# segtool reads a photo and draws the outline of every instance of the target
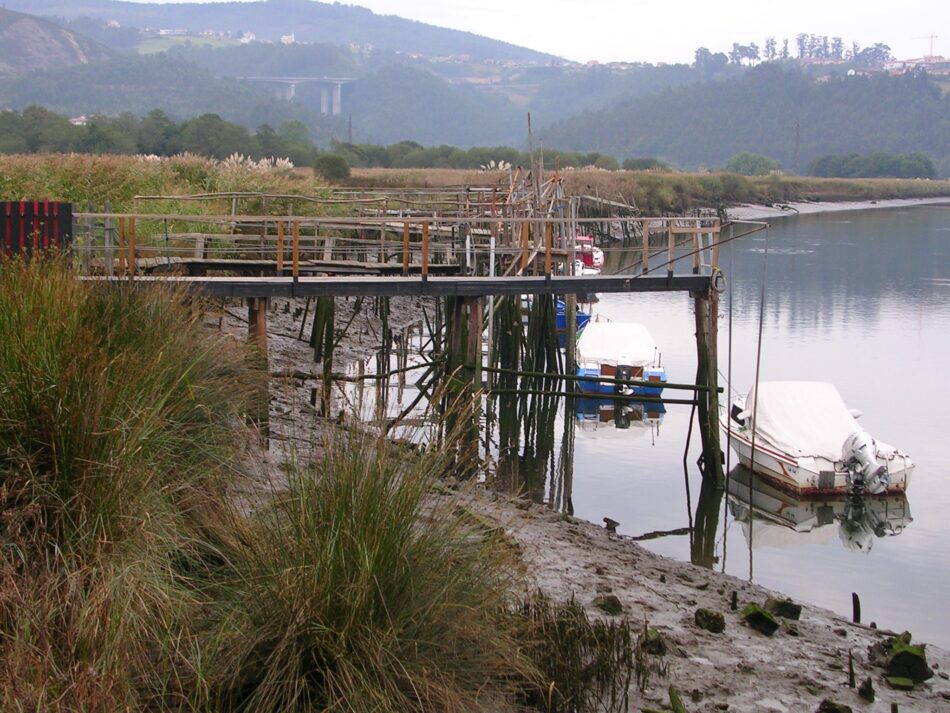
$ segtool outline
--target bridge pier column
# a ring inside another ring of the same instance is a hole
[[[337,83],[333,85],[332,96],[332,115],[337,116],[341,114],[342,110],[342,83]]]
[[[321,87],[320,92],[320,111],[322,115],[330,115],[330,90],[326,87]]]

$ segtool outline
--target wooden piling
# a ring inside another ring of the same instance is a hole
[[[697,357],[697,384],[708,388],[697,392],[699,405],[698,410],[702,444],[703,478],[712,478],[718,483],[723,479],[722,456],[719,431],[718,365],[717,351],[718,311],[718,294],[713,290],[703,293],[694,293]]]
[[[247,340],[254,346],[252,357],[264,376],[261,382],[261,386],[249,415],[250,421],[258,427],[265,443],[269,437],[269,388],[266,376],[269,372],[268,365],[267,326],[267,320],[268,298],[247,298],[248,322]]]
[[[118,218],[118,271],[120,276],[124,276],[126,272],[126,250],[125,245],[126,223],[124,216],[123,217]]]

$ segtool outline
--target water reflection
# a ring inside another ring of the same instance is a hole
[[[727,493],[730,512],[735,520],[740,523],[748,546],[754,549],[761,547],[792,547],[810,544],[834,542],[836,535],[843,547],[852,552],[869,553],[877,538],[899,535],[912,520],[909,505],[904,495],[874,496],[845,495],[819,498],[803,498],[775,487],[741,466],[737,466],[729,474],[727,481]]]

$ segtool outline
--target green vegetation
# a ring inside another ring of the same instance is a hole
[[[238,383],[251,381],[238,348],[204,334],[196,311],[170,293],[97,289],[80,282],[58,263],[26,266],[7,263],[0,273],[0,356],[4,364],[4,386],[0,393],[0,472],[4,526],[0,535],[0,576],[5,585],[0,615],[0,703],[4,710],[101,710],[154,707],[179,699],[191,675],[192,642],[206,597],[191,575],[213,553],[204,530],[215,522],[229,470],[240,450],[232,423],[241,420],[244,408]]]
[[[313,164],[314,172],[329,181],[334,182],[344,181],[350,177],[350,166],[344,157],[340,155],[327,153],[318,155]]]
[[[683,166],[700,167],[722,166],[731,156],[743,151],[769,156],[793,172],[802,172],[813,158],[826,154],[891,152],[896,153],[923,152],[937,161],[950,154],[950,96],[941,96],[940,88],[925,76],[850,76],[817,82],[797,67],[782,63],[763,63],[733,80],[687,85],[645,99],[614,104],[610,111],[590,112],[557,124],[541,133],[546,145],[555,145],[563,149],[596,150],[619,157],[648,155]]]
[[[207,711],[470,711],[523,701],[543,710],[580,710],[599,703],[624,701],[634,668],[629,623],[591,624],[577,605],[518,604],[521,580],[517,557],[502,530],[484,522],[435,480],[452,473],[466,446],[449,432],[439,448],[414,449],[357,430],[324,424],[323,458],[286,467],[287,481],[269,489],[251,487],[244,474],[254,458],[253,437],[243,425],[264,380],[250,351],[205,329],[201,303],[174,289],[108,289],[76,279],[63,260],[0,264],[0,357],[4,364],[4,385],[0,392],[0,501],[4,526],[0,531],[0,703],[4,710],[85,711],[140,710]]]
[[[477,169],[506,164],[512,167],[526,167],[532,165],[529,153],[507,146],[462,148],[446,145],[427,147],[412,141],[403,141],[387,146],[368,144],[352,144],[337,142],[332,143],[334,152],[344,156],[352,166],[363,168],[438,168]],[[545,147],[543,154],[546,167],[553,169],[593,166],[610,170],[617,170],[620,166],[613,157],[597,153],[563,152]],[[541,154],[540,149],[535,155],[536,160]]]
[[[936,169],[932,160],[923,153],[917,152],[909,154],[896,154],[878,153],[866,156],[856,154],[819,156],[809,163],[808,173],[814,176],[856,178],[879,177],[908,178],[936,178]]]
[[[622,166],[623,170],[651,170],[668,172],[672,169],[666,164],[658,159],[650,157],[645,158],[628,158],[623,161]]]
[[[764,156],[747,152],[741,152],[730,158],[724,167],[724,170],[729,172],[736,173],[747,176],[758,176],[767,175],[773,172],[781,170],[781,164],[777,161]]]

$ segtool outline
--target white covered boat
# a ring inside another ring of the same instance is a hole
[[[636,394],[655,396],[661,393],[667,378],[666,372],[660,363],[658,350],[652,336],[645,326],[635,323],[590,321],[578,339],[576,348],[577,374],[581,378],[577,384],[582,392],[601,393]],[[600,381],[600,378],[614,380],[630,380],[650,382],[649,386],[626,386],[609,381]]]
[[[914,464],[906,454],[896,448],[875,440],[856,421],[855,412],[849,411],[833,384],[821,382],[762,382],[757,391],[735,400],[728,419],[722,419],[721,424],[742,465],[771,480],[780,487],[802,494],[818,494],[848,492],[901,493],[906,491]],[[753,454],[753,418],[755,434]]]

